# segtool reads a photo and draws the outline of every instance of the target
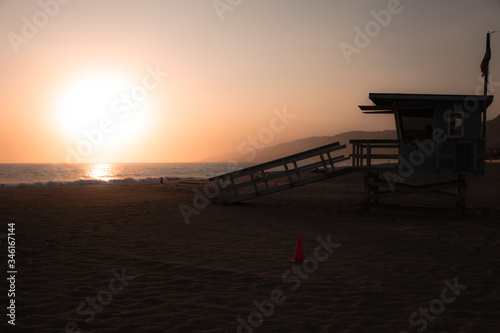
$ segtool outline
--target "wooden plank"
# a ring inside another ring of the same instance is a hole
[[[269,183],[268,185],[267,177],[264,170],[261,170],[262,178],[264,182],[267,189],[269,189]]]
[[[300,153],[291,155],[286,157],[210,178],[209,181],[216,181],[220,191],[219,196],[223,203],[227,204],[246,200],[260,196],[285,190],[296,186],[300,186],[350,172],[355,171],[350,168],[336,169],[335,163],[347,160],[351,158],[343,155],[332,157],[331,152],[346,148],[346,145],[341,145],[337,142],[332,144],[326,145]],[[270,187],[268,182],[274,180],[286,178],[286,183],[275,187]],[[297,165],[299,161],[315,157],[321,160],[301,166]],[[285,171],[280,171],[269,174],[265,172],[277,167],[283,167]],[[312,173],[304,174],[320,167],[324,171],[320,174],[312,175]],[[248,176],[250,180],[244,180],[240,183],[237,179]],[[258,189],[261,183],[265,184],[265,190]],[[297,176],[294,181],[293,174]],[[289,165],[292,165],[291,170]]]
[[[258,188],[257,185],[255,181],[254,174],[252,173],[250,173],[251,181],[255,192],[258,192]]]
[[[352,167],[357,166],[356,160],[358,159],[356,157],[355,159],[356,153],[356,145],[353,144],[352,147],[352,155],[351,153],[352,159]]]
[[[456,180],[452,180],[448,181],[445,181],[422,185],[413,185],[401,183],[397,182],[393,184],[398,185],[401,187],[418,190],[420,189],[433,190],[439,190],[444,189],[451,188],[456,186],[457,182]],[[374,180],[370,180],[370,185],[385,186],[387,186],[388,182],[387,180],[383,179],[372,179]]]
[[[283,166],[284,163],[290,163],[317,156],[321,153],[324,153],[328,151],[332,152],[333,151],[340,150],[346,148],[346,145],[340,145],[339,142],[334,142],[336,143],[326,145],[299,153],[287,156],[283,158],[278,159],[239,170],[229,173],[209,178],[210,181],[212,181],[217,177],[222,177],[227,175],[232,176],[236,178],[242,176],[247,175],[251,172],[257,172],[262,170],[271,169],[277,167]]]
[[[363,111],[383,111],[389,113],[393,113],[395,109],[395,108],[381,106],[371,105],[359,105],[358,107]]]
[[[297,176],[298,179],[301,180],[301,177],[299,169],[297,165],[297,163],[295,160],[293,163],[295,172]]]
[[[288,167],[288,163],[285,163],[284,166],[285,168],[285,172],[290,184],[292,184],[293,181],[289,170]]]
[[[367,143],[367,142],[374,143],[386,143],[388,144],[393,143],[395,144],[400,142],[400,140],[394,139],[386,139],[388,140],[382,139],[373,139],[375,140],[368,139],[370,140],[362,139],[352,139],[348,141],[352,144]]]
[[[354,157],[359,158],[363,158],[367,159],[369,157],[372,159],[398,159],[399,155],[397,154],[370,154],[372,155],[364,154],[359,154],[354,156]]]
[[[234,192],[235,196],[238,196],[237,189],[236,191],[235,185],[234,178],[230,177],[231,185],[233,186],[231,186]]]
[[[254,182],[259,183],[267,182],[281,178],[287,177],[286,171],[280,171],[268,175],[264,178],[256,178]],[[316,169],[317,166],[322,166],[322,162],[317,162],[315,163],[309,164],[305,166],[299,167],[297,170],[302,174],[308,171]],[[236,188],[241,188],[252,185],[251,181],[247,181],[247,182],[236,184]],[[335,160],[335,164],[336,163],[341,161],[351,159],[348,157],[343,157]],[[331,173],[331,169],[327,169],[326,173]],[[289,171],[292,173],[295,173],[295,169]]]
[[[454,194],[446,192],[440,191],[432,191],[423,193],[417,192],[419,193],[398,189],[394,191],[388,190],[384,190],[379,192],[375,195],[373,195],[373,198],[384,198],[400,196],[407,195],[416,194],[429,196],[437,198],[452,201],[456,201],[458,197]]]
[[[367,149],[367,163],[366,163],[368,168],[372,167],[371,166],[371,161],[372,157],[371,150],[371,146],[369,142],[366,147]],[[374,154],[373,156],[375,156]]]
[[[285,177],[289,177],[290,172],[284,171],[277,171],[274,173],[262,178],[255,178],[245,182],[239,183],[235,183],[230,187],[236,189],[241,189],[261,183]],[[311,170],[319,166],[323,166],[323,162],[314,162],[316,163],[309,164],[305,166],[299,167],[298,172],[304,172],[308,170]],[[343,155],[333,158],[334,163],[335,163],[350,159],[349,157],[344,157]],[[230,178],[234,181],[235,178]],[[241,176],[247,176],[246,174]],[[291,170],[294,171],[296,170]]]
[[[305,179],[277,186],[278,187],[270,187],[267,189],[256,192],[246,194],[229,198],[227,198],[220,203],[224,204],[230,204],[238,202],[247,200],[261,196],[278,192],[286,190],[295,187],[306,185],[315,182],[334,177],[343,175],[355,171],[351,168],[347,167],[345,168],[339,169],[334,172],[321,174]]]
[[[389,144],[385,145],[379,144],[370,144],[371,148],[376,148],[385,149],[383,148],[391,149],[395,149],[400,147],[399,144]],[[358,145],[360,146],[367,147],[367,145]]]
[[[443,189],[456,187],[457,181],[446,181],[436,183],[421,185],[413,185],[400,183],[396,183],[392,184],[392,188],[396,191],[382,191],[377,194],[374,198],[380,198],[398,196],[406,194],[417,194],[429,196],[447,200],[457,200],[457,195],[439,190]],[[379,179],[374,180],[368,180],[367,183],[368,185],[385,187],[389,186],[387,181]]]

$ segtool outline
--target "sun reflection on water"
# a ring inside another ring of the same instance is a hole
[[[88,167],[88,176],[94,179],[106,181],[113,179],[116,173],[113,167],[113,165],[109,164],[97,164]]]

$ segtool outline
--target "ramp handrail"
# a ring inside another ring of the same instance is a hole
[[[336,171],[335,163],[351,159],[343,155],[332,157],[331,152],[346,148],[346,145],[341,145],[337,142],[302,152],[264,163],[228,173],[209,178],[209,181],[215,181],[219,190],[219,196],[213,200],[217,203],[220,198],[223,204],[236,202],[306,184],[328,178]],[[309,162],[304,161],[313,158],[319,158],[319,161]],[[283,167],[285,171],[275,171],[271,170],[279,167]],[[298,163],[302,161],[307,164],[299,166]],[[312,170],[318,171],[318,173],[311,175]],[[274,186],[270,183],[274,180]]]

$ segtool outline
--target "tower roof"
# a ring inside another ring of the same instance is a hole
[[[414,94],[392,93],[369,93],[369,99],[376,105],[366,106],[361,105],[358,107],[366,113],[393,113],[396,108],[413,108],[430,107],[438,105],[450,105],[468,103],[477,101],[479,102],[486,101],[488,107],[493,101],[493,96],[491,95],[486,96],[482,95],[459,95],[437,94]]]

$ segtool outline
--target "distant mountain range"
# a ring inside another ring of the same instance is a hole
[[[249,151],[243,152],[232,152],[208,158],[202,162],[227,162],[231,161],[244,162],[254,162],[258,163],[270,161],[275,159],[297,153],[331,143],[338,142],[348,145],[348,151],[341,152],[346,156],[351,153],[349,142],[352,139],[397,139],[397,135],[395,130],[387,130],[383,131],[351,131],[332,136],[310,137],[296,140],[260,149],[260,150],[255,149],[254,154]],[[487,122],[487,147],[488,155],[500,152],[500,115],[495,118]],[[245,147],[252,147],[248,143]]]

